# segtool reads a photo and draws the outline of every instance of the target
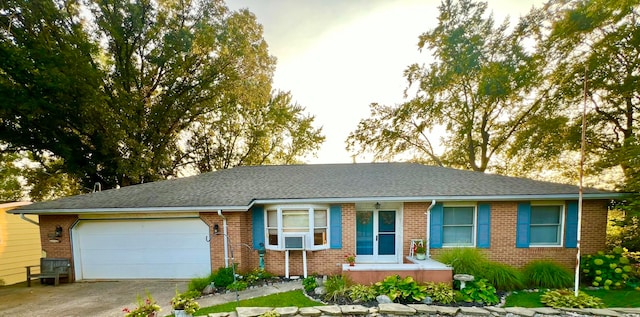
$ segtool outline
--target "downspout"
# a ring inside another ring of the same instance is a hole
[[[430,259],[430,213],[431,209],[435,206],[437,200],[433,199],[430,205],[427,209],[425,213],[426,217],[426,239],[425,237],[426,257]]]
[[[223,241],[224,249],[225,267],[229,267],[229,256],[228,251],[227,226],[227,222],[226,217],[223,216],[221,210],[217,210],[218,214],[223,220]]]
[[[39,226],[41,225],[37,222],[31,219],[27,218],[26,218],[24,213],[20,213],[20,217],[21,219],[36,225]]]

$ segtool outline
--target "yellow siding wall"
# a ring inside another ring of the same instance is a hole
[[[7,285],[22,282],[26,280],[26,273],[25,266],[30,265],[38,265],[41,254],[41,247],[39,227],[20,218],[20,216],[6,213],[7,209],[8,211],[26,203],[8,203],[6,204],[0,204],[0,279]],[[37,222],[38,216],[32,215],[27,217]]]

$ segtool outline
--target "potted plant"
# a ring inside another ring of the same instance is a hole
[[[200,308],[198,303],[195,300],[195,298],[199,297],[200,293],[194,290],[183,293],[179,293],[176,288],[176,294],[171,300],[171,304],[174,311],[174,317],[190,317]]]
[[[355,264],[356,255],[354,254],[346,254],[345,257],[345,259],[350,266],[354,266]]]
[[[125,307],[122,311],[125,313],[125,317],[156,317],[159,310],[160,312],[160,306],[156,302],[147,291],[147,298],[143,301],[139,295],[137,297],[137,305],[139,306],[132,310]]]
[[[421,245],[417,245],[415,255],[416,259],[421,260],[425,260],[426,258],[426,249],[423,244],[419,244]]]

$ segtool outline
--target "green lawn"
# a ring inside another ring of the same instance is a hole
[[[321,306],[324,304],[311,300],[304,295],[302,290],[296,290],[287,292],[274,294],[256,298],[239,301],[238,306],[235,301],[219,305],[201,308],[193,315],[205,315],[210,313],[225,312],[229,312],[234,311],[236,307],[282,307],[291,306],[304,307]]]
[[[630,307],[640,307],[640,291],[628,289],[618,290],[607,290],[601,289],[599,290],[582,290],[587,293],[587,294],[601,298],[606,306],[607,307],[627,308]],[[506,300],[505,307],[525,307],[529,308],[538,307],[545,307],[540,301],[541,292],[518,292],[510,295]]]

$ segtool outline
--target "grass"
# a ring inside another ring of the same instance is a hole
[[[242,300],[237,303],[233,302],[202,308],[195,313],[194,316],[202,315],[206,315],[211,313],[226,312],[234,311],[236,307],[283,307],[292,306],[303,307],[322,306],[323,304],[312,300],[306,297],[301,290],[296,290],[294,291],[284,292],[246,300]]]
[[[635,290],[628,289],[618,290],[607,290],[602,289],[598,290],[582,290],[587,294],[601,298],[606,306],[606,307],[619,308],[623,308],[640,307],[640,292]],[[540,296],[544,293],[540,292],[518,292],[512,294],[506,298],[505,307],[523,307],[527,308],[544,307],[544,306],[540,301]]]

